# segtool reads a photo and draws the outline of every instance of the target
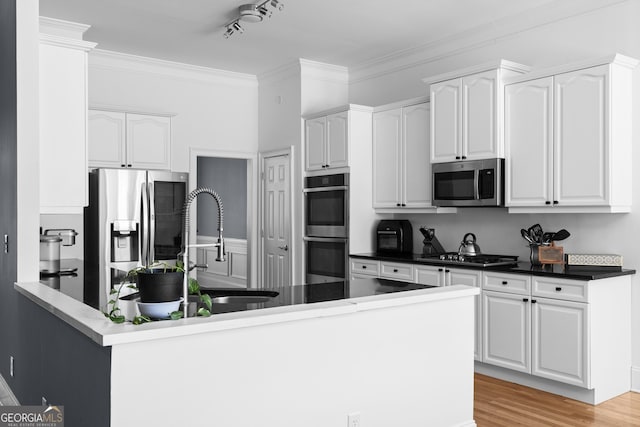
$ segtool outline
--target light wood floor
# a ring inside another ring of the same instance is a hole
[[[475,374],[475,383],[474,418],[478,427],[550,426],[561,427],[589,426],[606,427],[613,426],[625,427],[640,426],[640,393],[630,392],[595,406],[587,404],[560,396],[537,390],[478,374]]]

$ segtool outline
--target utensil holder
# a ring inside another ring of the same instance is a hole
[[[531,244],[529,245],[530,249],[530,262],[532,266],[538,266],[543,265],[540,263],[539,256],[539,251],[540,245],[538,244]]]

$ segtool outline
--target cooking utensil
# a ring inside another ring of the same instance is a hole
[[[532,244],[534,243],[526,229],[521,229],[521,234],[524,239],[530,244]]]
[[[570,234],[566,229],[562,229],[555,233],[554,233],[552,239],[551,237],[551,241],[560,241],[565,239],[569,237],[571,235]]]
[[[477,255],[481,253],[480,247],[476,243],[476,236],[472,233],[468,233],[464,235],[458,251],[458,255],[465,255],[472,256]]]
[[[531,238],[534,243],[541,244],[542,242],[542,237],[544,233],[542,228],[539,224],[535,224],[530,227],[529,226],[528,232]]]
[[[551,232],[545,232],[543,235],[542,239],[542,243],[543,245],[547,245],[550,244],[551,241],[553,241],[553,236],[554,238],[555,233]]]

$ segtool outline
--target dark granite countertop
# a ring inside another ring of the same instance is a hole
[[[481,267],[471,264],[463,264],[457,265],[447,264],[445,265],[451,268],[482,269],[484,271],[495,271],[507,273],[524,274],[555,277],[561,279],[588,280],[595,280],[626,275],[633,275],[636,271],[632,269],[622,269],[618,270],[605,267],[591,267],[556,265],[532,266],[530,262],[519,261],[516,266]],[[430,265],[436,266],[445,264],[440,263],[436,260],[423,258],[421,254],[412,254],[394,255],[370,253],[363,253],[359,254],[350,254],[351,258],[370,259],[384,261],[406,263]]]
[[[278,296],[272,298],[268,301],[257,303],[217,303],[213,305],[212,314],[242,311],[273,307],[285,306],[353,298],[429,288],[434,286],[410,283],[385,279],[372,278],[370,279],[359,279],[355,281],[341,281],[302,285],[286,286],[267,289],[278,292]],[[76,259],[62,259],[61,268],[77,269],[74,273],[62,275],[41,275],[40,282],[60,292],[86,304],[91,305],[85,296],[91,293],[92,283],[85,283],[84,264],[82,260]],[[211,295],[212,297],[242,293],[243,288],[203,288],[202,291]]]

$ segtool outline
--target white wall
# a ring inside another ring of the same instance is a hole
[[[199,148],[238,152],[256,153],[258,149],[258,90],[255,76],[190,66],[147,58],[96,50],[89,53],[89,106],[108,107],[151,113],[173,113],[172,124],[172,171],[189,172],[189,148]]]
[[[17,248],[17,281],[39,281],[38,263],[39,259],[39,239],[38,235],[39,213],[39,158],[37,154],[39,150],[39,94],[38,90],[39,8],[38,0],[24,0],[16,2],[17,45],[16,47],[17,81],[17,230],[18,242],[13,242]]]
[[[640,1],[622,1],[586,12],[577,16],[559,19],[539,13],[517,23],[511,22],[508,26],[468,35],[468,39],[448,41],[445,47],[450,53],[440,51],[434,46],[432,51],[423,52],[422,59],[415,58],[419,65],[394,69],[387,63],[388,72],[377,70],[358,70],[350,87],[350,102],[378,105],[393,101],[427,94],[427,87],[420,80],[425,77],[502,58],[529,65],[535,69],[603,56],[617,52],[640,59],[640,26],[636,25],[640,13]],[[637,173],[634,178],[634,208],[631,214],[543,214],[537,215],[508,214],[505,209],[461,209],[456,215],[418,215],[406,216],[413,222],[415,250],[421,253],[422,237],[417,230],[420,225],[436,228],[436,235],[447,250],[456,250],[465,232],[474,232],[484,253],[515,254],[526,260],[530,253],[518,230],[539,222],[545,230],[554,231],[564,227],[573,235],[562,243],[565,252],[582,253],[614,253],[623,255],[625,267],[640,269],[640,253],[637,249],[636,232],[640,225],[640,177]],[[632,332],[634,379],[634,388],[640,391],[640,277],[635,276],[632,294]],[[640,146],[640,68],[634,71],[634,103],[633,138],[635,147]],[[635,149],[633,154],[634,164],[640,164],[640,150]],[[567,9],[548,11],[564,16],[570,13]],[[583,3],[599,5],[603,2],[590,1]],[[543,24],[544,19],[551,20],[549,24]],[[577,6],[577,2],[565,2]]]
[[[291,202],[294,210],[292,220],[293,234],[291,243],[292,251],[292,270],[293,283],[303,283],[304,268],[302,264],[304,248],[302,240],[303,234],[303,198],[302,194],[304,171],[304,128],[301,116],[347,104],[348,97],[348,77],[347,68],[300,59],[300,60],[259,77],[259,124],[259,149],[261,153],[292,147],[294,155],[292,161],[294,181]]]

